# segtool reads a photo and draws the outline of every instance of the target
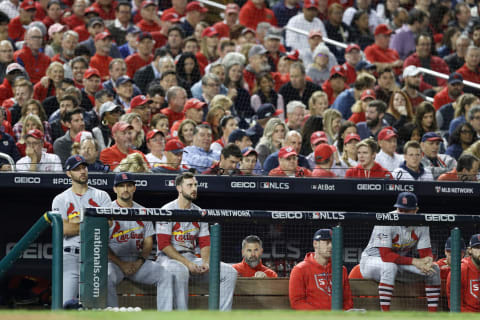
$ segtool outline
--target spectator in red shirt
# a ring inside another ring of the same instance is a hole
[[[85,20],[85,13],[86,5],[85,0],[75,0],[72,9],[71,15],[65,18],[64,19],[66,24],[69,28],[71,30],[75,29],[77,27],[85,25],[86,21]]]
[[[8,27],[8,37],[14,42],[23,40],[26,30],[27,26],[34,20],[36,9],[35,2],[32,0],[26,0],[21,3],[19,11],[19,15],[11,20],[10,21]]]
[[[324,143],[318,145],[315,149],[314,154],[315,162],[316,164],[314,169],[312,172],[312,177],[320,177],[331,178],[338,176],[333,172],[331,170],[334,160],[334,154],[336,151],[336,147]]]
[[[102,19],[109,23],[112,22],[115,18],[115,9],[117,5],[117,1],[113,0],[96,0],[92,5],[92,6],[99,14]]]
[[[313,244],[314,252],[310,252],[306,254],[305,259],[294,267],[291,273],[289,283],[289,296],[291,307],[296,310],[331,310],[332,274],[332,267],[331,263],[332,249],[332,229],[318,229],[313,236]],[[353,308],[353,302],[346,267],[342,267],[343,299],[343,309],[346,310]]]
[[[60,87],[64,78],[64,69],[62,64],[58,62],[52,62],[48,68],[47,67],[46,76],[41,79],[34,87],[34,99],[38,100],[42,102],[48,97],[56,95],[56,88]]]
[[[413,65],[417,67],[423,67],[438,72],[446,74],[450,73],[448,66],[442,58],[435,56],[431,55],[431,50],[432,40],[429,34],[425,33],[420,33],[416,38],[416,52],[407,57],[404,62],[403,67],[405,68],[408,66]],[[442,87],[446,85],[447,81],[445,79],[428,75],[423,75],[423,82],[427,83],[427,88],[433,88],[437,91]]]
[[[464,80],[467,80],[476,83],[480,83],[480,71],[479,67],[480,63],[480,48],[475,46],[470,46],[467,50],[465,58],[465,64],[460,68],[456,72],[462,75]],[[478,89],[474,89],[469,87],[465,87],[464,90],[467,93],[472,93],[478,95],[479,91]]]
[[[100,157],[100,161],[107,165],[109,165],[112,171],[120,164],[120,162],[130,154],[135,153],[141,154],[147,164],[149,164],[143,153],[139,151],[132,149],[133,143],[133,134],[134,128],[129,124],[125,122],[120,121],[115,124],[112,128],[112,135],[115,141],[114,145],[101,151]]]
[[[358,63],[360,62],[362,58],[361,51],[360,47],[356,44],[351,44],[346,47],[344,56],[346,62],[342,65],[345,71],[346,80],[346,84],[349,86],[355,82],[357,74],[356,68]]]
[[[184,114],[183,110],[187,97],[186,91],[183,88],[176,86],[169,88],[166,95],[168,103],[167,108],[161,109],[161,113],[166,115],[169,119],[169,127],[171,128],[174,122],[180,120],[184,120]]]
[[[238,273],[240,277],[271,278],[278,278],[277,273],[262,264],[261,257],[263,253],[263,249],[262,240],[258,236],[254,235],[248,235],[242,242],[242,262],[232,265]]]
[[[277,21],[272,10],[268,9],[265,5],[264,0],[248,0],[242,7],[240,10],[239,17],[240,24],[241,24],[251,29],[256,30],[258,23],[263,22],[268,22],[273,26],[277,26]]]
[[[95,106],[95,93],[99,90],[100,90],[101,81],[100,74],[98,70],[94,68],[90,68],[85,71],[83,79],[83,83],[84,87],[82,90],[88,97],[93,106],[94,104]]]
[[[239,11],[240,11],[239,6],[235,3],[230,3],[226,5],[225,11],[224,20],[216,23],[213,26],[217,31],[220,35],[221,38],[230,38],[230,31],[233,26],[238,23]]]
[[[48,67],[50,63],[50,58],[40,51],[42,45],[43,35],[41,30],[37,27],[33,27],[28,30],[25,35],[25,41],[24,45],[22,49],[15,52],[14,56],[14,60],[24,67],[28,74],[32,83],[36,84],[45,74]]]
[[[14,96],[13,89],[14,82],[17,77],[22,76],[26,76],[26,72],[24,68],[20,64],[16,63],[10,63],[6,69],[6,74],[2,84],[0,86],[0,104],[3,104],[4,101]]]
[[[151,110],[151,105],[153,101],[145,96],[143,95],[138,95],[131,100],[131,107],[130,111],[131,113],[135,113],[139,115],[142,121],[142,125],[145,132],[146,134],[150,130]]]
[[[349,178],[372,179],[376,178],[387,179],[392,179],[391,173],[387,169],[383,168],[380,164],[375,161],[376,153],[377,155],[378,146],[373,138],[369,138],[363,140],[357,144],[357,149],[358,163],[359,163],[356,167],[348,169],[344,177]]]
[[[150,32],[159,31],[161,27],[160,23],[160,19],[157,13],[157,6],[155,2],[148,0],[141,3],[141,9],[140,14],[142,18],[137,24],[140,29],[145,32]]]
[[[218,53],[219,34],[215,28],[212,27],[208,27],[203,30],[202,34],[202,38],[201,42],[200,49],[196,54],[196,57],[200,68],[200,72],[204,75],[206,66],[219,58]]]
[[[397,75],[401,73],[403,62],[399,57],[398,51],[389,48],[390,37],[393,32],[388,26],[384,24],[379,24],[375,29],[375,43],[365,48],[365,55],[368,61],[372,62],[376,65],[378,69],[390,68],[394,70]]]
[[[438,180],[441,181],[477,181],[477,176],[479,172],[480,159],[475,156],[471,154],[463,154],[458,158],[456,167],[452,170],[439,176]]]
[[[95,45],[96,51],[95,55],[91,58],[90,63],[90,68],[94,68],[98,70],[100,74],[102,80],[105,81],[109,79],[109,64],[114,59],[110,57],[109,54],[112,44],[112,37],[108,31],[103,31],[95,36]]]
[[[407,95],[412,105],[412,107],[415,114],[417,106],[424,101],[425,101],[425,97],[420,91],[421,77],[421,73],[416,66],[408,66],[403,70],[404,88],[402,89]]]
[[[281,148],[278,154],[279,167],[275,168],[270,171],[269,176],[279,176],[300,177],[311,176],[311,172],[308,169],[298,166],[298,155],[294,148],[290,146],[286,146]]]
[[[452,73],[449,77],[447,86],[437,93],[434,97],[433,105],[437,111],[444,105],[451,103],[457,100],[463,93],[463,88],[464,88],[462,75],[458,73]]]
[[[142,67],[147,65],[153,61],[153,52],[154,42],[152,36],[149,32],[141,32],[137,37],[138,44],[137,45],[137,52],[129,56],[125,60],[127,67],[127,75],[132,78],[137,70]]]
[[[348,88],[344,67],[343,69],[341,66],[334,66],[330,71],[330,78],[323,83],[322,87],[323,91],[327,94],[328,98],[328,106],[332,105],[339,94]]]

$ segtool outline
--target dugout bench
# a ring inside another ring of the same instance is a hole
[[[288,294],[288,278],[265,279],[245,278],[239,277],[236,282],[232,309],[290,309]],[[156,309],[156,288],[152,285],[141,285],[125,279],[116,287],[119,300],[119,306],[132,307],[138,306],[144,309]],[[391,306],[391,310],[427,311],[427,305],[423,283],[400,283],[396,282]],[[380,310],[378,294],[378,283],[372,280],[358,279],[349,279],[354,303],[354,308],[370,310]],[[189,287],[189,309],[208,309],[208,284],[197,285],[191,281]],[[439,304],[439,311],[448,311],[448,306],[443,291]]]

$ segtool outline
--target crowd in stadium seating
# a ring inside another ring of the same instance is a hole
[[[63,162],[72,154],[81,154],[88,160],[90,172],[129,171],[176,173],[195,169],[198,173],[221,175],[253,175],[373,178],[411,180],[477,180],[480,154],[480,28],[480,8],[475,1],[437,0],[289,0],[277,1],[251,0],[219,1],[224,10],[195,1],[179,0],[165,1],[89,0],[3,0],[0,4],[0,152],[11,155],[18,171],[61,171]],[[11,166],[2,157],[0,170],[10,170]],[[443,73],[445,77],[423,72],[421,68]],[[344,44],[338,47],[328,39]],[[478,85],[464,84],[464,80]]]

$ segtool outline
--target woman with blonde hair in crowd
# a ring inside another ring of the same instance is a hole
[[[310,98],[308,103],[310,116],[318,116],[323,117],[324,112],[328,109],[328,98],[327,94],[323,91],[315,91]]]
[[[219,41],[219,35],[215,28],[211,27],[207,27],[202,31],[200,43],[200,50],[196,53],[196,57],[201,73],[204,74],[206,66],[211,63],[215,62],[219,58],[217,49]]]
[[[218,106],[222,107],[227,115],[228,115],[232,114],[231,109],[232,105],[233,107],[233,102],[231,98],[225,95],[219,94],[214,96],[214,97],[210,102],[210,108]]]
[[[335,169],[335,174],[340,177],[344,177],[347,170],[350,168],[356,167],[358,165],[357,158],[357,144],[361,141],[360,136],[356,133],[350,133],[345,136],[343,143],[343,152],[340,158],[340,167]]]
[[[118,166],[114,171],[115,172],[121,172],[142,173],[150,173],[151,171],[148,164],[145,161],[142,155],[138,153],[132,153],[122,160]]]
[[[189,119],[184,119],[181,123],[179,127],[177,135],[179,140],[186,146],[191,146],[193,143],[194,129],[195,131],[196,124],[193,120]]]
[[[388,107],[384,116],[384,121],[390,126],[398,130],[402,127],[408,122],[412,121],[414,117],[413,111],[413,107],[410,100],[405,92],[400,90],[395,90],[392,94],[389,101]]]
[[[59,62],[54,61],[50,64],[46,71],[46,75],[34,86],[34,93],[33,97],[39,101],[43,101],[48,97],[56,95],[56,88],[61,86],[61,82],[64,77],[64,70],[63,65]]]
[[[145,133],[143,129],[143,124],[141,118],[141,116],[136,113],[128,113],[122,116],[121,115],[120,121],[126,122],[134,127],[134,131],[133,144],[135,149],[140,151],[144,153],[144,154],[148,153],[148,151],[146,147],[145,137]]]
[[[28,114],[30,115],[25,116],[21,133],[21,138],[16,144],[17,147],[22,157],[26,156],[25,151],[26,149],[25,136],[28,131],[35,129],[37,129],[44,133],[44,128],[42,122],[38,116],[33,114]],[[54,153],[52,144],[48,142],[44,139],[44,143],[43,147],[47,153]]]
[[[289,131],[287,126],[281,119],[275,118],[271,118],[266,124],[263,135],[260,139],[258,144],[255,148],[258,154],[258,159],[262,165],[267,157],[271,154],[277,151],[281,148],[287,133]]]
[[[12,129],[14,133],[14,137],[16,141],[20,140],[22,136],[22,131],[24,124],[26,116],[32,114],[36,115],[41,119],[44,130],[44,138],[48,143],[52,143],[51,128],[49,123],[44,109],[40,101],[34,99],[30,99],[21,109],[21,117],[18,122],[14,125]]]
[[[336,140],[341,124],[342,117],[341,113],[337,110],[333,109],[329,109],[324,112],[323,123],[323,130],[326,134],[330,144],[332,145]]]
[[[224,117],[226,113],[224,109],[220,106],[217,105],[210,108],[208,112],[206,117],[206,121],[210,126],[212,130],[213,139],[214,141],[220,138],[221,137],[220,126],[220,120]]]

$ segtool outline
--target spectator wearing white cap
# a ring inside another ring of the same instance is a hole
[[[429,168],[425,168],[421,162],[422,158],[422,152],[420,144],[416,141],[410,141],[405,144],[404,149],[404,153],[405,161],[396,169],[392,172],[393,179],[400,180],[430,181],[434,180],[431,172]]]
[[[311,30],[320,30],[323,37],[327,37],[327,33],[324,25],[322,21],[317,17],[319,12],[318,5],[318,0],[305,0],[303,6],[303,11],[290,19],[286,27],[287,28],[286,35],[286,45],[292,49],[296,49],[300,51],[305,50],[309,50],[310,48],[307,37],[302,34],[288,30],[289,26],[290,27],[298,29],[309,32]]]
[[[305,59],[308,55],[311,59],[311,63],[307,64],[308,58],[304,60],[304,64],[307,68],[306,71],[306,75],[310,77],[314,83],[318,85],[322,85],[330,78],[330,72],[333,68],[335,66],[331,64],[331,56],[333,56],[328,47],[324,44],[320,43],[315,49],[311,55],[305,54]]]
[[[380,151],[377,155],[375,159],[378,163],[386,169],[391,172],[400,166],[404,161],[404,156],[400,155],[395,152],[397,148],[397,135],[392,127],[385,127],[379,132],[378,137],[378,143],[380,147]]]
[[[61,172],[62,170],[62,165],[59,157],[55,154],[50,154],[43,151],[44,137],[43,133],[39,129],[34,129],[27,132],[25,139],[26,145],[26,156],[17,161],[16,166],[17,171],[38,172],[54,172],[52,171]]]
[[[415,66],[411,65],[411,66],[406,67],[403,71],[404,86],[402,90],[406,93],[412,105],[413,110],[415,111],[417,106],[424,101],[425,101],[426,97],[420,91],[421,75],[421,71]]]
[[[333,66],[338,64],[337,59],[335,56],[326,45],[323,41],[323,36],[321,30],[311,30],[308,36],[308,40],[309,48],[301,51],[300,52],[300,58],[303,62],[305,68],[308,68],[311,64],[315,62],[316,57],[320,54],[324,54],[328,57],[326,67],[329,71]],[[326,46],[327,50],[324,50]],[[314,82],[318,84],[315,80]]]

